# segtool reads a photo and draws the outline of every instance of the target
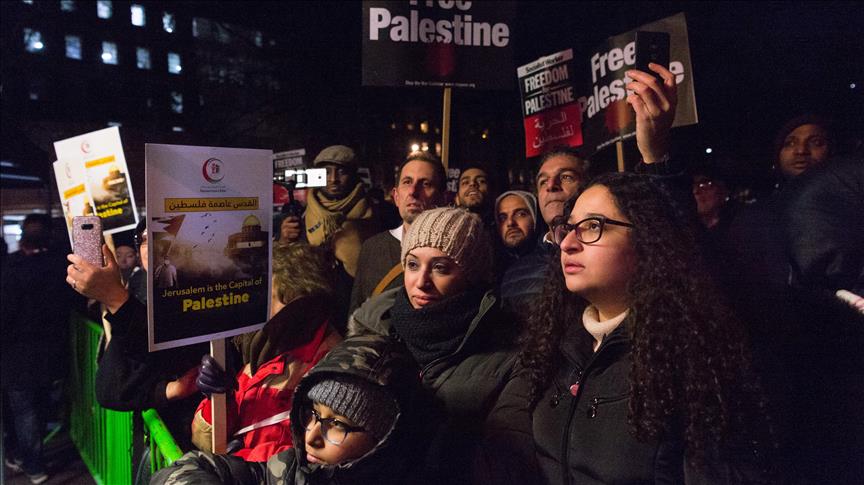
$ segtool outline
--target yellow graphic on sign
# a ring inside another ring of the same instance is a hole
[[[259,208],[258,197],[224,197],[222,198],[168,198],[164,199],[164,210],[167,212],[194,212],[217,211],[256,210]]]
[[[64,200],[69,199],[84,192],[85,188],[84,184],[80,184],[70,188],[64,191],[63,194]]]
[[[114,155],[109,156],[92,160],[85,162],[85,167],[89,168],[100,165],[116,161]]]

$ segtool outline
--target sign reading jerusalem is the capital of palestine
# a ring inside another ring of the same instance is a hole
[[[145,148],[146,185],[148,229],[148,302],[149,346],[152,351],[227,337],[259,329],[269,318],[271,270],[270,260],[272,224],[272,152],[268,150],[148,144]]]

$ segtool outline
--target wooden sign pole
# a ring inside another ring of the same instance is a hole
[[[444,87],[443,98],[442,132],[442,139],[441,158],[445,171],[446,172],[449,167],[449,154],[450,132],[451,105],[452,87]]]
[[[618,172],[625,172],[625,167],[623,149],[623,142],[619,139],[616,143],[617,162],[617,166]]]
[[[226,396],[230,389],[225,393],[214,393],[211,395],[212,437],[212,449],[214,454],[225,454],[227,446],[227,421]],[[210,341],[211,355],[220,366],[228,372],[231,372],[226,366],[226,340],[223,338]]]

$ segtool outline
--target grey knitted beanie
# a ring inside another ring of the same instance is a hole
[[[324,380],[316,384],[308,391],[307,395],[310,400],[328,406],[337,414],[344,416],[371,433],[376,439],[380,440],[387,434],[394,424],[398,411],[398,406],[394,398],[382,387],[359,379],[339,376],[335,378]]]
[[[476,281],[489,279],[492,269],[491,244],[479,216],[463,208],[443,207],[424,211],[416,218],[403,238],[401,248],[401,261],[404,266],[408,252],[416,248],[427,247],[439,249],[460,265],[470,279]]]

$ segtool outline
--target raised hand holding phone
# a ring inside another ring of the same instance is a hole
[[[66,259],[71,263],[67,268],[66,282],[80,294],[98,301],[103,304],[111,313],[115,313],[128,299],[128,292],[122,283],[119,268],[113,255],[107,245],[102,244],[100,250],[100,258],[106,262],[104,266],[94,264],[78,254],[69,254]]]

